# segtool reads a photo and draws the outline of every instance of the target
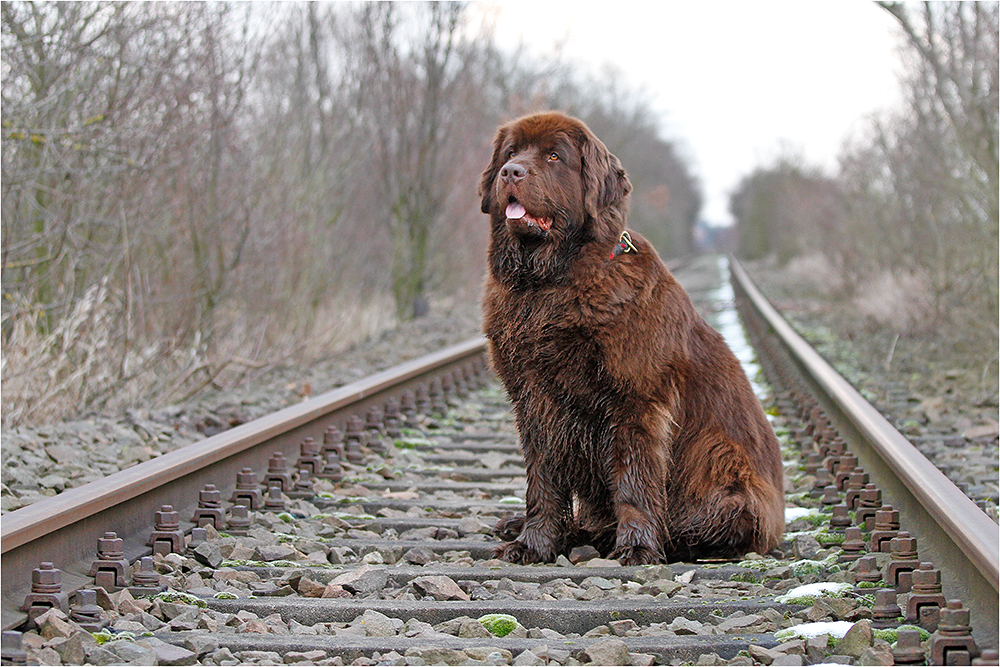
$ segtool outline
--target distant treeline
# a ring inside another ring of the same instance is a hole
[[[448,303],[472,303],[479,295],[487,227],[475,194],[496,124],[531,111],[556,107],[585,119],[625,164],[635,187],[631,224],[652,239],[665,256],[689,253],[700,202],[699,185],[661,128],[648,100],[626,86],[618,72],[579,72],[560,62],[538,63],[497,47],[486,20],[462,3],[234,3],[2,2],[2,166],[3,418],[5,425],[156,398],[171,401],[206,383],[224,384],[284,356],[307,359],[377,328]]]
[[[970,345],[964,349],[985,367],[996,363],[998,312],[998,163],[998,3],[927,3],[916,8],[896,3],[880,3],[898,23],[907,68],[904,107],[873,120],[866,133],[842,150],[837,174],[826,174],[789,155],[746,176],[731,198],[730,207],[736,220],[739,253],[748,258],[768,257],[785,266],[793,259],[811,258],[828,289],[840,290],[844,299],[865,298],[879,326],[891,327],[903,335],[923,329],[947,329]]]

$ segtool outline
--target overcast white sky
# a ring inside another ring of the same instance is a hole
[[[832,169],[843,141],[864,127],[864,119],[876,111],[895,107],[899,98],[898,38],[891,17],[872,2],[857,0],[723,0],[678,2],[674,0],[485,0],[477,6],[487,13],[496,12],[496,41],[514,48],[521,42],[539,57],[551,56],[560,44],[562,58],[596,69],[610,61],[626,73],[630,87],[645,89],[663,114],[664,135],[679,144],[702,183],[706,199],[702,218],[714,224],[729,223],[728,194],[753,167],[769,163],[788,146],[811,162]]]

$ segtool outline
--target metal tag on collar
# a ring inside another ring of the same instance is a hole
[[[611,254],[610,259],[613,259],[621,254],[631,252],[637,252],[637,250],[633,244],[630,236],[627,231],[623,231],[618,243],[615,246]]]

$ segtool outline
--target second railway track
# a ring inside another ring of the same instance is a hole
[[[828,660],[874,664],[920,660],[968,664],[985,649],[986,664],[997,664],[997,526],[872,414],[780,324],[736,266],[736,294],[771,388],[770,411],[785,450],[790,525],[779,551],[742,560],[625,568],[581,550],[545,566],[513,566],[490,559],[495,520],[523,508],[523,470],[505,397],[487,375],[481,339],[416,361],[3,517],[3,629],[26,630],[29,615],[41,619],[43,634],[5,635],[4,659],[18,659],[24,650],[48,663],[217,664],[296,662],[319,664],[811,664]],[[55,606],[83,625],[109,623],[94,636],[57,630]],[[920,631],[892,632],[905,623],[925,627]],[[813,621],[830,622],[825,629],[798,627]],[[194,531],[196,513],[209,525]]]

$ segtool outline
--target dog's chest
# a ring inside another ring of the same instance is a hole
[[[487,313],[486,333],[492,344],[494,363],[504,382],[512,382],[555,386],[564,391],[576,388],[593,390],[594,384],[602,376],[603,356],[597,340],[586,328],[572,305],[563,300],[536,294],[510,295],[494,303]]]

